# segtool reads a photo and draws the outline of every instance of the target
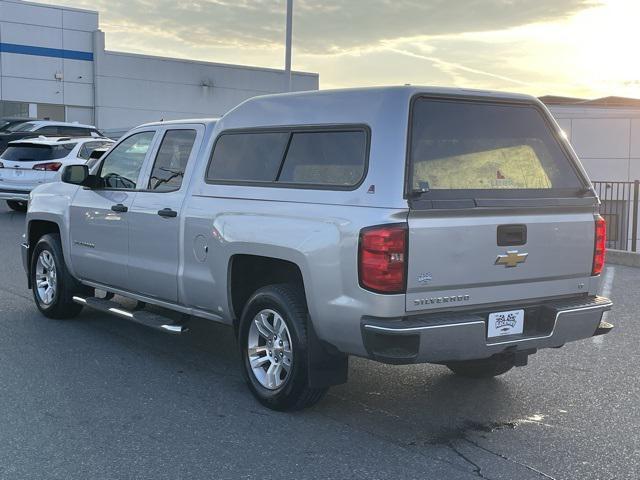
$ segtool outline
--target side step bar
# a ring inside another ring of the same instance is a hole
[[[107,299],[102,299],[94,297],[83,298],[78,296],[71,297],[74,302],[103,312],[112,314],[124,319],[167,333],[174,334],[181,334],[188,330],[184,324],[174,323],[166,317],[150,312],[142,310],[135,310],[133,311],[125,309],[122,305]]]

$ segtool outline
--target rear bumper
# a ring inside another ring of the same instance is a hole
[[[507,351],[531,350],[540,348],[559,347],[569,342],[590,337],[598,332],[603,313],[611,309],[612,303],[608,298],[594,296],[575,299],[541,303],[537,305],[525,307],[525,332],[521,335],[487,339],[487,311],[436,314],[390,319],[363,318],[361,324],[364,345],[370,357],[386,363],[401,364],[430,362],[435,363],[486,358]],[[511,306],[493,308],[492,312],[519,308]]]
[[[6,189],[0,187],[0,199],[3,200],[26,201],[30,200],[29,199],[30,190]]]

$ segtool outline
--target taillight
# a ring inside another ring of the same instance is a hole
[[[57,162],[46,162],[48,163],[43,163],[34,165],[32,168],[33,170],[44,171],[57,171],[61,168],[62,164],[63,163]]]
[[[4,168],[4,166],[2,162],[0,162],[0,168]]]
[[[404,293],[406,289],[407,224],[393,224],[366,228],[360,232],[359,251],[359,275],[360,285],[365,289],[379,293],[391,294]]]
[[[605,261],[606,239],[606,223],[603,217],[598,214],[595,220],[595,240],[593,262],[592,275],[599,275],[603,269]]]

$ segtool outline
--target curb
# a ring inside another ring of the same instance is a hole
[[[640,268],[640,253],[636,253],[625,251],[620,250],[606,249],[606,263],[608,264],[621,265],[633,267]]]

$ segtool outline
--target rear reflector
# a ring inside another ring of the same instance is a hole
[[[600,275],[603,269],[605,261],[606,239],[606,223],[603,217],[597,214],[595,221],[595,240],[593,262],[592,275]]]
[[[361,231],[359,246],[359,276],[360,284],[363,288],[377,293],[392,294],[404,293],[406,289],[407,226],[406,224],[394,224],[366,228]]]
[[[44,171],[57,171],[61,168],[62,164],[63,163],[57,162],[46,162],[48,163],[43,163],[34,165],[32,168],[33,170]]]

